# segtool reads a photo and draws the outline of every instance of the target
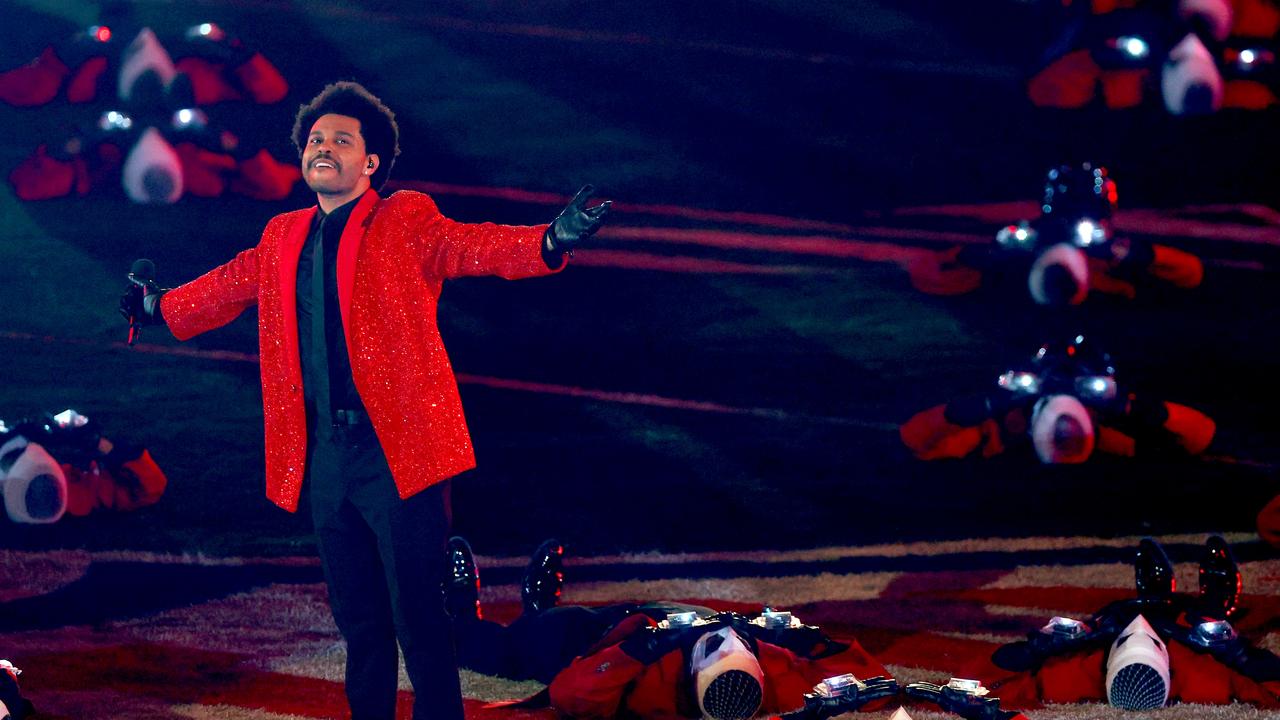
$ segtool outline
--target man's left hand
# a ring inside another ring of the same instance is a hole
[[[587,209],[586,204],[594,192],[593,185],[585,185],[549,226],[544,237],[544,248],[549,252],[569,252],[599,229],[611,207],[612,201],[606,201]]]

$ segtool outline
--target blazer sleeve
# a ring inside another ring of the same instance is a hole
[[[422,267],[426,274],[446,279],[459,277],[493,275],[508,279],[519,279],[544,275],[558,271],[566,265],[564,259],[555,267],[549,267],[542,254],[542,244],[547,225],[525,226],[502,225],[493,223],[463,223],[444,217],[429,196],[419,195],[416,199],[410,231],[417,235],[420,242]]]
[[[233,260],[208,272],[196,279],[169,291],[161,299],[162,315],[172,334],[179,340],[185,340],[227,324],[257,302],[259,285],[259,247],[240,252]]]

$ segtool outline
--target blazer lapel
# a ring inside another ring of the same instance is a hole
[[[353,294],[356,271],[356,263],[361,243],[371,217],[371,212],[379,200],[379,195],[371,188],[362,197],[354,207],[343,231],[339,245],[337,260],[337,278],[340,312],[349,355],[352,347],[352,334],[350,324],[350,307]]]
[[[296,314],[297,306],[297,268],[300,255],[316,213],[317,209],[312,207],[297,216],[285,236],[279,251],[279,260],[280,294],[283,317],[283,328],[290,357],[298,358],[297,318]]]

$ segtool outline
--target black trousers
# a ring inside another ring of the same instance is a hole
[[[314,526],[334,619],[347,645],[346,692],[353,720],[394,720],[398,675],[397,640],[415,693],[413,719],[463,720],[463,709],[451,625],[444,609],[442,583],[446,571],[445,548],[451,525],[448,480],[404,500],[399,497],[377,437],[369,425],[339,426],[318,423],[309,436],[307,471]]]

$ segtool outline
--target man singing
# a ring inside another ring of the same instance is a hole
[[[588,185],[548,227],[458,223],[443,216],[429,196],[404,190],[383,198],[378,195],[398,154],[398,129],[392,112],[358,83],[332,83],[298,112],[293,130],[305,183],[317,193],[318,206],[282,214],[269,221],[257,246],[185,285],[164,291],[130,273],[137,285],[122,298],[122,311],[136,323],[164,323],[180,341],[225,325],[256,302],[258,309],[268,499],[287,510],[296,511],[304,480],[310,489],[314,525],[334,618],[347,644],[346,691],[354,720],[391,720],[395,715],[399,643],[415,693],[414,718],[464,718],[449,620],[444,610],[441,585],[450,527],[449,479],[476,464],[455,381],[435,317],[443,280],[462,276],[495,275],[511,280],[553,273],[566,265],[565,253],[598,229],[611,203],[587,207]]]

